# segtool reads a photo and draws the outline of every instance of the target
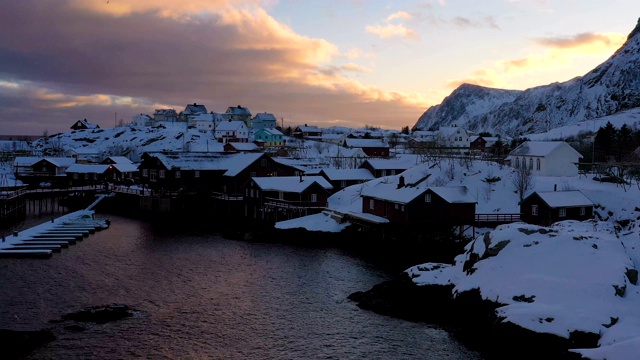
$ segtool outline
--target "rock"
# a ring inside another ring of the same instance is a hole
[[[55,337],[51,331],[47,329],[32,331],[20,331],[4,329],[0,329],[0,347],[3,360],[4,359],[16,359],[21,358],[25,355],[48,342],[55,340]]]
[[[112,305],[90,307],[79,311],[67,314],[62,316],[62,320],[70,320],[80,322],[90,322],[100,324],[102,324],[133,316],[134,310],[126,305],[116,304],[110,304]]]

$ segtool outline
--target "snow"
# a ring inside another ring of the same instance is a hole
[[[538,192],[537,193],[544,202],[552,208],[563,207],[570,207],[593,206],[593,202],[587,198],[584,194],[577,190],[572,191],[560,191]]]
[[[333,189],[333,187],[323,176],[288,176],[286,177],[253,177],[252,179],[262,191],[275,191],[299,193],[302,192],[314,183],[316,183],[326,189]]]
[[[635,184],[623,186],[593,180],[594,174],[576,177],[552,177],[534,176],[534,186],[526,192],[526,196],[535,191],[552,196],[550,202],[581,203],[585,200],[594,204],[595,220],[581,222],[569,220],[557,223],[548,228],[521,223],[503,225],[495,229],[481,229],[483,234],[470,242],[465,253],[458,256],[453,264],[419,264],[406,270],[417,284],[454,285],[453,294],[478,288],[483,298],[505,304],[496,311],[507,320],[531,330],[566,337],[574,330],[586,331],[601,335],[598,348],[571,350],[593,359],[623,360],[639,358],[640,351],[640,287],[631,283],[626,274],[627,269],[638,269],[640,262],[640,225],[636,220],[639,216],[640,187]],[[328,210],[321,214],[287,221],[286,228],[300,227],[315,231],[335,232],[337,227],[346,225],[328,215],[333,212],[384,224],[386,219],[362,212],[362,193],[380,197],[391,197],[393,192],[400,194],[407,189],[397,189],[399,177],[404,176],[406,185],[418,182],[420,187],[447,188],[466,186],[469,195],[477,201],[476,213],[519,213],[518,197],[512,184],[513,170],[493,163],[474,161],[466,164],[461,160],[442,160],[439,165],[431,161],[413,167],[397,175],[379,178],[343,189],[328,198]],[[474,253],[482,260],[475,263],[472,275],[462,271],[463,263]],[[502,241],[507,244],[494,256],[489,255],[499,248]],[[616,288],[625,290],[622,296],[616,294]],[[610,326],[613,317],[619,320]],[[276,227],[285,228],[281,222]]]

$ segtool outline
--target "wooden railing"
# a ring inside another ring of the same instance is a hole
[[[322,202],[300,201],[295,201],[273,198],[264,198],[264,205],[268,207],[275,207],[289,209],[309,209],[326,208],[328,202]]]
[[[517,222],[521,221],[521,213],[513,213],[509,214],[475,214],[475,223],[510,223]]]

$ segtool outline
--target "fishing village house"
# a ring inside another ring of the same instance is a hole
[[[556,222],[566,220],[572,220],[583,221],[593,218],[594,203],[580,191],[576,190],[570,191],[558,191],[534,192],[525,198],[520,205],[521,219],[528,223],[543,226],[549,226]]]
[[[464,129],[457,126],[451,127],[440,127],[435,133],[435,141],[440,145],[448,148],[459,149],[464,150],[469,148],[470,144],[468,132]]]
[[[218,141],[222,143],[233,142],[249,142],[249,131],[245,123],[241,121],[236,121],[230,120],[221,122],[215,127],[214,136]]]
[[[278,130],[274,128],[261,128],[254,132],[254,141],[264,148],[273,147],[281,147],[285,145],[284,134]]]
[[[223,149],[225,153],[242,152],[262,152],[262,147],[257,144],[253,142],[229,142],[223,145]]]
[[[363,185],[361,194],[362,200],[362,213],[377,217],[377,222],[381,224],[387,223],[392,226],[406,226],[420,228],[428,227],[435,229],[459,228],[461,233],[465,226],[473,226],[475,219],[475,209],[477,201],[470,193],[466,186],[444,187],[427,187],[425,182],[421,181],[417,184],[404,184],[404,177],[400,176],[397,183],[389,183],[381,182],[372,186]]]
[[[389,157],[390,149],[389,145],[380,139],[365,139],[349,138],[345,138],[342,145],[347,148],[360,148],[370,157]]]
[[[198,115],[203,114],[207,114],[208,112],[205,106],[197,103],[188,104],[183,111],[179,113],[177,119],[182,122],[188,122],[192,118]]]
[[[66,170],[67,180],[68,185],[73,186],[97,185],[102,184],[110,178],[110,173],[109,171],[112,165],[106,164],[77,164],[70,165]]]
[[[87,146],[85,147],[69,148],[62,153],[66,157],[70,157],[76,159],[76,163],[95,163],[99,162],[102,156],[102,151],[96,147],[92,146]]]
[[[164,121],[169,122],[176,122],[178,118],[178,115],[175,109],[157,109],[154,111],[153,118],[155,122],[158,122]]]
[[[99,164],[106,164],[111,165],[109,172],[109,181],[117,182],[121,181],[125,181],[127,179],[137,179],[139,174],[138,168],[139,164],[135,164],[129,159],[123,156],[111,156],[102,160]],[[130,184],[130,181],[126,181],[126,183]]]
[[[251,128],[252,126],[251,122],[252,118],[252,114],[248,108],[238,105],[235,107],[228,107],[226,113],[227,118],[232,121],[240,121],[244,123],[247,128]]]
[[[15,157],[14,164],[15,178],[32,187],[35,187],[42,182],[50,183],[54,186],[65,186],[67,182],[66,170],[72,165],[76,163],[76,159],[68,157],[48,157],[44,158],[38,157]]]
[[[306,124],[304,125],[299,125],[292,131],[292,135],[297,138],[302,139],[317,140],[321,140],[322,130],[316,126],[309,126]]]
[[[248,187],[245,192],[250,208],[246,211],[255,218],[260,217],[276,221],[280,218],[289,219],[321,212],[327,205],[327,199],[333,192],[333,187],[323,176],[300,176],[252,177]]]
[[[323,133],[320,140],[323,142],[329,143],[337,145],[342,145],[347,136],[345,134],[331,133]]]
[[[276,117],[272,114],[264,112],[265,113],[257,113],[251,121],[251,128],[255,131],[262,129],[276,129],[276,125],[277,121]]]
[[[360,169],[342,169],[326,168],[319,171],[319,175],[324,177],[333,187],[335,192],[343,189],[349,186],[366,182],[375,178],[373,176],[367,169],[358,168]]]
[[[74,123],[70,128],[73,130],[89,130],[100,129],[99,125],[95,124],[93,124],[86,119],[82,119],[84,120],[79,120]]]
[[[577,165],[583,156],[567,143],[562,141],[526,141],[510,152],[506,159],[510,163],[513,168],[528,167],[534,176],[578,176],[578,167]]]
[[[359,167],[367,170],[376,178],[399,174],[408,169],[416,165],[416,161],[415,158],[409,157],[399,157],[401,158],[387,159],[378,159],[380,158],[366,159]]]
[[[143,126],[147,127],[152,126],[154,125],[155,121],[152,117],[146,114],[140,114],[133,116],[132,121],[133,124],[137,126]]]
[[[200,132],[204,133],[211,132],[213,133],[218,124],[222,122],[224,118],[223,114],[211,112],[212,113],[199,114],[189,119],[188,124],[196,129]]]

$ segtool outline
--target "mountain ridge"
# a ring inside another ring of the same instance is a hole
[[[598,118],[640,106],[640,18],[635,27],[628,36],[626,42],[605,61],[586,74],[563,82],[556,82],[523,90],[508,90],[484,87],[470,84],[462,84],[457,88],[438,105],[433,106],[426,110],[413,127],[413,130],[425,130],[454,125],[461,126],[471,131],[489,131],[511,136],[517,136],[548,131],[553,128],[574,124],[578,122]]]

